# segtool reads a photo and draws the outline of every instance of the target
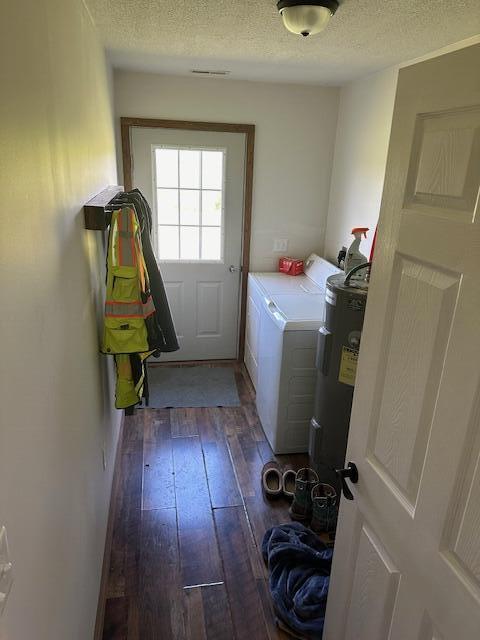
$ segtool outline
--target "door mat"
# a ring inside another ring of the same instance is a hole
[[[154,408],[185,407],[218,407],[239,406],[240,402],[233,369],[229,367],[186,366],[176,367],[148,366],[149,407]]]

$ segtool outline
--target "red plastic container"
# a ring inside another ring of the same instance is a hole
[[[278,270],[283,273],[294,276],[302,274],[304,270],[304,264],[303,260],[286,257],[281,257],[279,260],[279,265]]]

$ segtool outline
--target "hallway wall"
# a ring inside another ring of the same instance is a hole
[[[342,245],[349,246],[354,239],[350,234],[352,227],[365,226],[371,228],[367,239],[362,239],[361,252],[368,257],[379,215],[398,73],[398,67],[394,67],[347,84],[341,89],[338,122],[336,136],[324,254],[328,260],[335,261]]]
[[[420,57],[348,83],[341,88],[339,110],[325,239],[324,256],[330,260],[335,260],[342,245],[349,246],[352,240],[351,229],[356,226],[368,226],[370,230],[367,240],[362,239],[361,250],[364,255],[369,256],[375,228],[379,217],[398,74],[398,69],[480,42],[480,36],[476,36],[454,43]]]
[[[0,181],[2,195],[0,250],[2,364],[0,382],[0,524],[7,527],[15,580],[0,627],[1,640],[90,640],[93,636],[114,458],[121,415],[112,408],[112,372],[98,352],[104,258],[101,233],[84,231],[82,204],[116,179],[110,87],[104,56],[89,16],[81,0],[20,0],[3,3],[0,31],[1,128]],[[102,448],[106,450],[106,472],[103,468]]]
[[[227,79],[179,77],[130,71],[116,71],[114,75],[116,123],[118,132],[118,117],[123,116],[256,124],[256,130],[251,246],[251,270],[271,271],[276,270],[280,253],[273,253],[273,238],[285,238],[289,241],[287,254],[296,257],[307,257],[312,251],[321,252],[324,240],[337,116],[339,88],[239,81]],[[117,137],[117,155],[121,164],[121,143]]]

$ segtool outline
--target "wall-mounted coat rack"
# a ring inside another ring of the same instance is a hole
[[[104,210],[116,196],[124,190],[124,186],[115,185],[113,186],[109,186],[98,194],[88,202],[84,206],[85,228],[91,230],[106,230],[110,224],[111,216],[111,211]]]

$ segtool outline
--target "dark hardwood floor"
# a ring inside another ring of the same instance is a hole
[[[255,406],[253,388],[242,365],[234,364],[218,365],[234,367],[241,405],[233,408],[138,410],[134,416],[126,418],[121,446],[119,480],[114,510],[113,536],[106,596],[103,640],[242,640],[287,639],[287,635],[276,628],[269,595],[266,570],[261,556],[260,547],[264,532],[270,526],[289,521],[287,500],[266,501],[262,495],[260,475],[263,464],[274,457],[260,425]],[[299,468],[308,463],[307,455],[278,456],[281,465]]]

